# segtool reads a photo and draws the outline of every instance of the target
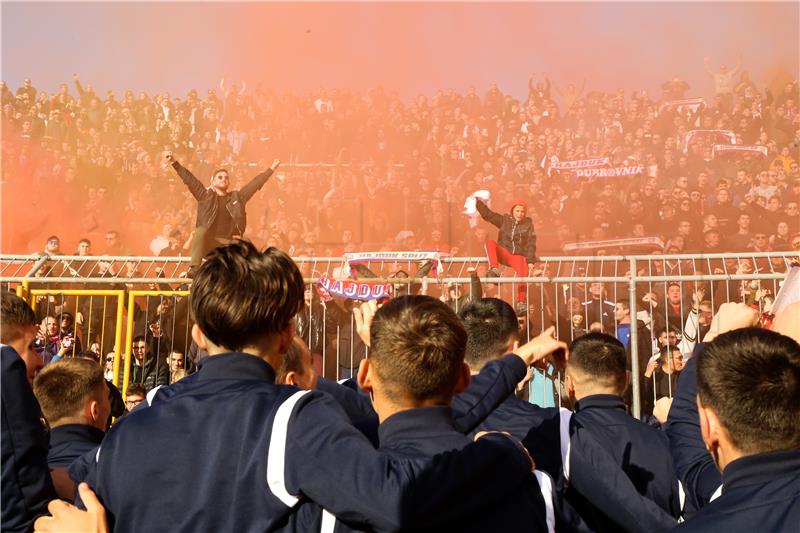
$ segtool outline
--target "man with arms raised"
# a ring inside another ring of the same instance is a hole
[[[191,172],[175,160],[171,152],[167,151],[163,154],[165,163],[170,164],[198,202],[198,209],[196,225],[192,246],[191,265],[195,267],[200,264],[202,257],[215,247],[231,242],[236,237],[240,238],[244,236],[247,221],[245,208],[246,204],[254,194],[260,190],[281,163],[277,158],[269,168],[255,177],[239,191],[228,191],[230,183],[229,172],[225,169],[218,169],[213,174],[210,187],[206,188]]]

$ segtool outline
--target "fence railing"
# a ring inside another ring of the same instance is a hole
[[[524,341],[554,324],[558,338],[569,341],[589,330],[600,330],[618,336],[629,346],[633,413],[638,416],[644,404],[648,411],[655,388],[643,378],[645,368],[663,342],[676,344],[687,357],[718,306],[727,301],[743,301],[767,310],[796,255],[788,252],[767,253],[544,257],[529,277],[517,277],[508,269],[498,277],[486,277],[487,261],[482,257],[443,257],[435,275],[417,276],[421,263],[402,261],[364,263],[357,276],[370,275],[369,281],[390,283],[396,293],[425,293],[446,301],[457,311],[470,300],[482,296],[497,296],[514,305]],[[73,309],[77,318],[82,298],[88,312],[103,316],[81,317],[84,322],[79,331],[87,348],[92,340],[99,340],[101,348],[109,346],[105,339],[114,338],[112,378],[126,392],[131,374],[133,337],[144,335],[157,364],[167,364],[165,353],[176,349],[185,354],[192,348],[187,297],[191,281],[184,276],[189,258],[60,256],[54,257],[4,255],[0,257],[0,280],[31,301],[39,314]],[[296,257],[296,261],[308,286],[306,307],[298,317],[298,331],[312,350],[319,371],[332,378],[350,377],[367,351],[356,334],[351,311],[354,301],[337,299],[323,304],[313,286],[321,274],[341,280],[352,273],[342,257]],[[551,370],[545,377],[551,383],[546,387],[531,387],[536,403],[557,405],[565,402],[558,373]],[[98,298],[117,298],[115,303],[96,304]],[[161,333],[154,337],[149,328],[157,323]],[[402,269],[409,277],[394,276]],[[190,355],[186,362],[191,366],[194,361]]]

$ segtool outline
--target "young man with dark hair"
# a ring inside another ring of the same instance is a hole
[[[236,237],[243,238],[246,228],[246,215],[245,206],[252,196],[261,189],[270,177],[281,164],[280,160],[275,159],[269,168],[255,177],[239,191],[229,191],[229,172],[223,168],[216,170],[213,174],[210,187],[206,188],[191,172],[175,160],[171,152],[167,151],[163,156],[165,162],[173,167],[181,179],[198,202],[198,209],[196,227],[192,244],[191,266],[199,265],[202,258],[214,247],[229,243]]]
[[[560,499],[564,488],[560,453],[559,408],[544,408],[518,398],[510,392],[502,403],[494,409],[473,432],[497,430],[506,431],[522,441],[533,457],[537,469],[547,473],[554,481],[557,502],[556,517],[556,529],[574,530],[578,521],[571,509]],[[473,375],[481,372],[486,364],[516,350],[520,339],[520,332],[517,326],[517,317],[512,307],[505,301],[494,298],[481,298],[470,303],[461,310],[459,316],[467,333],[465,360]],[[481,404],[488,393],[485,383],[472,383],[465,391],[454,398],[453,405],[463,409],[472,404]],[[509,358],[508,362],[520,381],[530,369],[518,358]]]
[[[377,529],[444,525],[467,510],[501,501],[520,480],[530,475],[530,462],[507,437],[491,436],[464,449],[421,461],[381,454],[352,426],[334,400],[325,394],[274,384],[275,373],[294,336],[293,318],[303,304],[304,278],[290,257],[273,247],[261,252],[245,240],[214,249],[198,269],[189,300],[195,321],[191,336],[208,354],[196,373],[148,395],[148,406],[136,410],[109,431],[86,479],[106,507],[110,526],[117,531],[175,531],[314,530],[333,516]],[[147,486],[154,478],[170,479],[171,490],[154,499],[149,491],[129,489]],[[310,504],[323,507],[327,514],[305,512]],[[181,454],[164,455],[164,449],[181,449]]]
[[[466,389],[470,380],[470,367],[464,362],[467,334],[456,315],[446,304],[428,296],[404,296],[391,300],[377,311],[370,328],[371,351],[368,358],[361,361],[358,374],[359,387],[369,393],[381,423],[379,429],[380,449],[394,456],[411,458],[432,457],[445,451],[461,449],[472,441],[455,429],[450,405],[453,395]],[[448,523],[446,528],[457,531],[552,531],[554,526],[553,491],[552,482],[547,475],[540,472],[513,485],[514,496],[493,507],[473,510]]]
[[[679,529],[687,531],[794,531],[800,520],[800,427],[797,422],[800,412],[797,400],[800,395],[800,346],[792,339],[778,333],[750,327],[759,321],[758,312],[742,303],[724,303],[715,316],[708,334],[684,369],[669,415],[667,427],[678,472],[686,489],[687,501],[696,512]]]
[[[516,313],[508,303],[496,298],[482,298],[470,303],[461,310],[459,316],[468,335],[465,360],[474,376],[483,371],[489,362],[505,359],[516,376],[516,381],[522,381],[530,368],[519,358],[504,358],[505,355],[517,351],[520,337]],[[510,390],[508,396],[472,431],[502,429],[525,442],[531,427],[541,423],[546,417],[558,416],[558,409],[543,408],[519,399]],[[496,386],[485,381],[481,383],[473,382],[468,389],[454,399],[454,407],[464,408],[474,403],[481,403],[486,396],[486,386]],[[538,468],[545,470],[552,476],[556,477],[561,462],[553,469],[549,468],[551,462],[546,456],[534,457]],[[534,446],[530,449],[536,454],[545,449],[540,446]],[[537,338],[550,337],[552,328]],[[558,347],[566,349],[566,343],[560,342]]]
[[[622,396],[628,384],[626,348],[615,337],[601,333],[590,333],[572,342],[566,373],[566,386],[569,396],[575,403],[575,412],[569,423],[569,447],[563,459],[564,471],[570,482],[566,497],[592,530],[611,531],[663,530],[673,528],[680,513],[678,485],[670,458],[667,438],[659,431],[631,417],[627,412]]]
[[[79,357],[53,362],[41,371],[34,382],[34,393],[41,406],[43,414],[50,428],[50,449],[48,453],[48,463],[50,467],[67,468],[76,458],[99,445],[102,440],[111,409],[108,389],[100,365]]]
[[[133,360],[130,366],[129,384],[136,383],[140,384],[148,391],[156,387],[169,384],[170,378],[170,374],[169,367],[166,361],[162,360],[160,354],[152,352],[148,346],[145,335],[138,335],[133,339],[132,346],[132,350]],[[119,383],[123,384],[124,367],[120,364],[119,377]]]
[[[145,400],[148,391],[139,383],[131,383],[128,387],[125,398],[125,407],[128,412],[130,412],[137,406]]]
[[[2,298],[0,340],[2,344],[0,351],[0,386],[2,418],[2,429],[0,441],[2,471],[1,475],[2,523],[3,531],[16,532],[30,532],[35,517],[46,512],[47,504],[55,495],[47,464],[49,437],[41,421],[41,410],[29,383],[43,364],[35,349],[35,339],[38,328],[33,310],[23,299],[11,293],[3,291]]]

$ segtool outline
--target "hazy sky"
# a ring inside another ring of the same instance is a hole
[[[377,85],[400,91],[405,97],[451,87],[461,90],[474,83],[482,91],[495,79],[502,90],[523,98],[529,73],[547,72],[562,85],[588,78],[595,88],[656,88],[667,76],[680,75],[694,87],[690,95],[709,95],[710,82],[703,71],[703,56],[710,56],[715,67],[722,62],[734,66],[738,52],[743,55],[743,66],[760,83],[780,66],[797,78],[799,2],[703,3],[632,2],[614,3],[57,3],[2,2],[2,77],[14,90],[29,76],[36,87],[50,92],[77,72],[101,94],[107,89],[166,90],[183,97],[189,88],[203,90],[216,85],[221,75],[283,89],[308,90],[322,86],[362,88]]]

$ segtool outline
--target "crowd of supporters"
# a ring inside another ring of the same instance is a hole
[[[750,79],[745,71],[707,66],[715,96],[703,102],[689,97],[707,93],[707,87],[691,87],[677,76],[663,83],[661,95],[620,89],[606,93],[587,84],[562,86],[542,73],[531,77],[528,94],[506,94],[494,83],[485,91],[471,86],[465,95],[448,89],[407,101],[386,90],[320,90],[310,94],[278,93],[268,88],[228,85],[179,97],[169,94],[99,93],[76,77],[52,95],[36,89],[28,79],[15,91],[2,84],[2,150],[4,198],[30,197],[35,202],[36,223],[15,235],[17,251],[30,252],[49,234],[69,234],[64,251],[72,253],[80,236],[93,241],[93,253],[186,254],[195,224],[196,203],[170,169],[159,165],[161,151],[169,150],[204,182],[217,167],[230,169],[232,190],[265,169],[274,156],[286,164],[248,205],[250,220],[247,237],[259,244],[275,244],[295,255],[335,255],[344,251],[437,249],[457,255],[482,255],[488,225],[473,225],[461,213],[464,200],[476,190],[490,190],[494,209],[505,209],[513,197],[526,199],[538,235],[540,253],[558,252],[565,243],[628,237],[659,237],[665,252],[759,251],[796,249],[800,246],[799,89],[795,79],[770,90]],[[642,173],[624,177],[576,177],[575,172],[554,169],[554,163],[607,157],[610,168],[643,165]],[[717,143],[764,147],[757,150],[712,151]]]

